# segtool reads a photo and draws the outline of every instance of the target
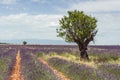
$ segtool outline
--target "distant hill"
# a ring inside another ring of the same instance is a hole
[[[3,40],[0,42],[4,43],[17,44],[22,44],[23,41],[25,41],[29,44],[47,44],[60,45],[60,44],[63,45],[74,44],[72,43],[68,43],[64,41],[60,40],[54,40],[40,39],[41,40],[35,39],[18,39],[14,40]]]
[[[1,44],[10,44],[8,43],[0,43]]]

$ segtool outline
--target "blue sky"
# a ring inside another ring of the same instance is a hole
[[[95,44],[110,45],[120,45],[120,36],[119,38],[120,32],[120,0],[0,0],[0,39],[2,40],[21,39],[44,39],[59,40],[63,40],[60,38],[56,37],[57,33],[56,34],[56,29],[59,25],[59,21],[58,21],[62,16],[67,15],[67,11],[70,10],[78,10],[83,11],[87,14],[97,18],[98,22],[97,24],[98,32],[95,38]]]

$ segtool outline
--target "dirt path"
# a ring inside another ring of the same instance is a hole
[[[21,59],[20,55],[20,51],[19,50],[16,56],[16,61],[11,72],[11,74],[9,78],[9,80],[23,80],[21,76],[20,69],[20,63]]]
[[[55,73],[53,74],[57,74],[56,75],[59,79],[60,80],[71,80],[67,78],[62,74],[62,73],[54,69],[50,66],[48,64],[46,61],[40,58],[37,59],[39,60],[50,69]]]

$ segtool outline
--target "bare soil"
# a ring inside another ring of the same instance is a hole
[[[16,56],[16,61],[11,72],[11,76],[10,74],[9,80],[23,80],[21,74],[20,70],[21,72],[20,67],[20,63],[21,59],[20,55],[20,51],[19,50]]]

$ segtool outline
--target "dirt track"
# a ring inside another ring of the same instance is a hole
[[[9,80],[23,80],[21,76],[20,67],[20,63],[21,59],[20,55],[20,51],[19,50],[16,56],[16,61],[11,72],[11,74],[9,78]]]
[[[21,74],[21,68],[20,70],[21,64],[20,63],[21,61],[20,52],[19,50],[16,56],[16,60],[11,72],[10,76],[8,80],[23,80]],[[57,77],[58,75],[59,80],[69,80],[69,79],[65,77],[62,73],[54,69],[50,66],[49,66],[47,62],[40,58],[38,58],[41,62],[54,72],[56,75]]]
[[[67,78],[62,74],[62,73],[56,70],[50,66],[49,66],[47,62],[40,58],[37,59],[39,60],[50,69],[54,72],[59,79],[60,80],[71,80]]]

